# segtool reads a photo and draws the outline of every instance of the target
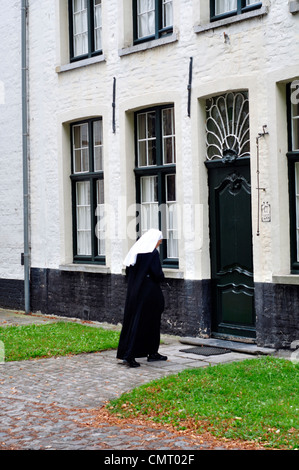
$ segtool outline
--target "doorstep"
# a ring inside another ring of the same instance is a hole
[[[231,349],[229,350],[247,354],[258,355],[272,355],[276,353],[276,349],[260,347],[255,344],[240,343],[240,342],[228,340],[224,340],[212,338],[205,339],[205,338],[182,337],[178,340],[183,344],[199,346],[211,346],[220,348]]]

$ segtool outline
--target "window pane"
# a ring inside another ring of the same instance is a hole
[[[155,0],[138,0],[137,7],[137,18],[138,34],[138,38],[143,38],[155,34]]]
[[[175,157],[175,136],[174,113],[174,109],[172,108],[162,110],[162,121],[163,151],[163,163],[168,164],[175,163],[176,158]]]
[[[101,51],[102,49],[102,35],[100,27],[99,29],[95,30],[95,51]]]
[[[73,159],[74,173],[87,172],[89,171],[89,145],[88,124],[86,123],[82,124],[73,126]]]
[[[73,129],[73,145],[75,149],[77,149],[81,148],[81,133],[80,126],[74,126]]]
[[[86,149],[82,149],[81,154],[81,171],[84,172],[88,172],[89,170],[89,152],[88,148]]]
[[[218,15],[233,11],[237,9],[237,0],[215,0],[215,15]]]
[[[261,0],[246,0],[246,6],[252,5],[258,3],[260,3]]]
[[[158,202],[157,194],[157,190],[158,182],[157,176],[150,176],[148,177],[142,177],[141,180],[141,201],[142,203],[147,202]]]
[[[94,152],[94,170],[97,171],[102,171],[103,169],[103,161],[102,148],[101,146],[99,147],[95,147]]]
[[[299,117],[295,118],[293,118],[293,150],[299,150]]]
[[[156,165],[156,141],[154,140],[149,140],[148,143],[148,165]]]
[[[151,228],[159,228],[158,209],[158,199],[157,188],[158,178],[155,176],[150,176],[148,177],[142,177],[141,180],[141,229],[142,233],[143,233]]]
[[[152,11],[155,10],[155,0],[149,0],[147,1],[148,5],[148,11]]]
[[[90,186],[89,182],[76,182],[76,205],[77,227],[77,255],[91,255],[91,231],[90,208]]]
[[[146,114],[139,114],[137,118],[138,120],[138,139],[145,139],[146,137]]]
[[[141,15],[139,16],[138,17],[138,38],[146,37],[147,35],[147,20],[146,15]]]
[[[102,123],[102,122],[100,119],[99,121],[95,121],[93,124],[94,140],[94,144],[95,146],[99,146],[103,144]]]
[[[81,0],[73,0],[73,11],[76,12],[81,10]]]
[[[74,57],[75,57],[87,54],[88,52],[88,41],[87,34],[82,34],[84,35],[78,35],[74,37]]]
[[[74,12],[76,12],[80,11],[84,9],[87,9],[87,0],[73,0],[73,8]]]
[[[163,150],[164,164],[169,164],[173,163],[173,143],[172,139],[166,138],[164,141]]]
[[[95,50],[99,52],[102,48],[102,1],[100,0],[94,0],[94,30]]]
[[[74,34],[75,36],[82,33],[82,27],[83,27],[81,14],[79,13],[75,14],[74,15]]]
[[[155,112],[149,112],[137,115],[138,151],[138,165],[143,166],[156,165],[156,128],[155,130],[156,122],[156,116]]]
[[[86,123],[81,125],[80,125],[81,147],[87,147],[89,142],[88,129],[88,124]]]
[[[147,113],[147,134],[148,138],[154,138],[156,135],[155,124],[156,126],[156,113],[154,112],[149,112],[151,113]]]
[[[177,231],[172,230],[174,231],[169,230],[168,232],[167,249],[167,257],[170,258],[178,258],[178,248]],[[172,212],[175,219],[176,215],[176,205],[172,205],[169,209],[169,213],[172,214]]]
[[[89,182],[85,181],[83,182],[78,182],[76,183],[77,191],[77,207],[82,208],[89,207],[90,205],[90,187]]]
[[[151,11],[155,10],[155,0],[138,0],[138,14],[149,13],[147,12]]]
[[[299,150],[299,103],[292,103],[292,150]]]
[[[141,14],[146,12],[147,10],[148,5],[148,1],[146,0],[138,0],[137,3],[138,10],[138,14]]]
[[[292,112],[292,116],[295,117],[299,117],[299,103],[295,102],[297,103],[293,103]],[[296,98],[294,98],[294,100],[298,101],[298,97]],[[299,90],[297,88],[297,94]]]
[[[87,2],[83,0],[73,0],[73,36],[74,56],[78,56],[83,55],[88,53],[88,30],[87,7]]]
[[[167,258],[178,258],[178,237],[177,214],[176,194],[175,181],[175,174],[171,175],[166,175],[166,195],[167,217],[166,223],[167,231]]]
[[[146,114],[139,114],[137,117],[138,125],[137,123],[138,141],[139,141],[138,146],[138,165],[141,166],[146,166],[147,164],[147,149],[146,140],[147,131]]]
[[[138,165],[141,166],[146,166],[147,164],[147,148],[146,141],[140,141],[138,147]]]
[[[148,14],[148,35],[152,35],[155,34],[155,11],[150,11]]]
[[[173,108],[168,108],[170,109],[163,109],[162,113],[163,127],[163,136],[172,135],[173,135],[173,121],[172,123]]]
[[[141,207],[141,234],[145,233],[147,231],[152,228],[160,229],[159,228],[159,216],[158,218],[159,212],[158,203],[154,204],[143,204]]]
[[[103,137],[102,126],[102,122],[101,120],[93,122],[93,126],[94,146],[94,171],[103,171]]]
[[[80,172],[81,170],[81,150],[75,150],[74,153],[74,172]]]
[[[102,179],[97,181],[97,202],[96,215],[97,219],[96,230],[97,241],[98,255],[105,255],[105,217],[104,194],[104,180]]]
[[[173,1],[171,0],[163,0],[163,28],[165,28],[173,25]]]
[[[168,202],[172,202],[176,201],[176,197],[175,178],[175,174],[171,174],[173,175],[167,175],[166,178],[166,201]]]

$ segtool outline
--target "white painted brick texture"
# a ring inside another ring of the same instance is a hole
[[[22,133],[21,110],[21,66],[20,35],[21,17],[20,2],[16,1],[1,2],[0,31],[1,42],[0,53],[0,202],[0,278],[15,279],[22,279],[23,271],[21,264],[21,254],[23,250],[23,222],[22,175]]]
[[[200,106],[206,97],[230,90],[249,89],[251,121],[253,242],[256,280],[270,281],[273,271],[273,259],[279,249],[279,241],[288,239],[287,227],[280,228],[280,237],[276,233],[277,225],[263,224],[260,238],[255,237],[257,207],[255,137],[264,124],[268,124],[270,135],[261,144],[261,185],[267,188],[265,196],[272,204],[274,210],[280,196],[288,210],[287,191],[277,194],[277,163],[278,147],[286,147],[286,142],[278,142],[276,138],[277,125],[286,125],[285,116],[273,115],[276,82],[292,79],[299,71],[298,27],[299,15],[290,15],[286,0],[267,1],[263,4],[269,7],[268,14],[234,24],[230,24],[198,34],[193,31],[198,24],[194,10],[195,0],[174,0],[174,31],[178,40],[167,45],[119,57],[119,50],[125,47],[122,38],[122,9],[119,0],[103,1],[103,38],[105,61],[58,74],[55,67],[64,65],[62,50],[61,24],[67,24],[67,19],[59,18],[58,0],[30,0],[29,26],[30,72],[30,171],[32,266],[55,268],[68,261],[71,241],[69,234],[70,215],[62,202],[69,196],[68,175],[60,174],[70,158],[70,150],[61,144],[61,134],[68,128],[61,123],[92,116],[98,111],[104,118],[104,130],[106,200],[121,219],[120,226],[125,226],[126,220],[122,211],[117,211],[120,198],[127,197],[126,188],[130,188],[134,156],[129,154],[129,149],[134,147],[130,141],[132,134],[128,119],[134,109],[165,102],[174,102],[176,115],[178,197],[181,204],[193,202],[204,205],[202,231],[199,235],[203,240],[202,246],[194,252],[189,241],[180,241],[180,266],[186,278],[209,278],[207,195],[207,175],[204,163],[204,131]],[[21,202],[21,167],[20,104],[16,90],[19,85],[19,41],[12,41],[10,34],[17,36],[17,31],[1,16],[0,25],[10,37],[13,59],[15,88],[8,83],[7,101],[14,103],[14,110],[6,104],[6,118],[0,117],[6,135],[12,136],[5,143],[1,137],[1,196],[9,205],[7,211],[1,210],[1,223],[6,220],[9,227],[6,234],[12,234],[12,225],[18,223],[18,229],[10,239],[11,249],[0,247],[0,277],[20,276],[17,260],[21,251],[22,227],[20,214]],[[127,240],[111,238],[108,244],[107,262],[113,273],[121,272],[123,258],[129,245]],[[187,88],[190,57],[194,57],[191,118],[187,116]],[[111,133],[113,76],[117,78],[116,111],[116,134]],[[284,165],[284,174],[280,174],[282,185],[287,185],[287,173]],[[11,56],[6,56],[5,74],[9,73]],[[8,251],[16,261],[9,267]],[[3,165],[3,152],[8,156]],[[13,119],[16,125],[7,124]],[[14,210],[17,216],[11,221]],[[7,14],[12,9],[6,6]]]

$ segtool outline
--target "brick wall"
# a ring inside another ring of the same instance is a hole
[[[1,6],[0,28],[1,32],[0,65],[0,175],[0,279],[23,279],[23,273],[21,262],[21,255],[23,251],[23,209],[22,186],[22,153],[21,88],[21,61],[20,38],[21,16],[20,2],[4,2]]]
[[[45,314],[79,318],[92,321],[109,322],[115,324],[122,322],[126,295],[126,277],[121,275],[101,275],[93,273],[81,273],[44,269],[31,269],[31,295],[32,311],[39,311]],[[167,279],[162,285],[165,302],[165,309],[162,319],[161,329],[163,333],[168,333],[180,335],[194,335],[194,332],[208,337],[210,333],[209,281],[190,281]]]
[[[161,41],[137,49],[132,46],[132,29],[127,7],[131,0],[103,2],[103,58],[92,64],[69,64],[67,0],[29,0],[29,121],[30,143],[30,229],[33,309],[70,314],[75,309],[78,315],[96,315],[102,311],[105,318],[119,321],[122,299],[109,297],[119,287],[123,299],[122,261],[133,241],[127,235],[127,226],[133,220],[127,209],[135,200],[134,171],[134,112],[138,109],[171,102],[175,107],[177,170],[177,199],[181,207],[191,203],[203,208],[193,238],[182,236],[179,241],[179,271],[165,274],[174,288],[170,294],[165,288],[165,296],[169,303],[164,328],[194,334],[209,334],[208,298],[205,294],[210,276],[207,173],[205,166],[205,101],[207,97],[231,90],[247,89],[249,93],[250,114],[253,245],[255,283],[284,293],[287,300],[269,308],[274,316],[272,325],[284,321],[283,331],[291,331],[293,310],[289,289],[273,285],[273,275],[289,275],[289,243],[286,110],[284,83],[298,77],[299,52],[297,37],[299,15],[292,15],[285,0],[263,1],[263,12],[243,21],[209,25],[205,0],[178,0],[174,2],[174,33],[166,45]],[[22,198],[20,7],[19,2],[7,2],[2,7],[0,20],[1,44],[6,44],[0,51],[1,74],[0,80],[4,85],[6,103],[0,102],[0,243],[0,279],[19,281],[24,277],[20,261],[23,249]],[[69,128],[71,122],[95,116],[103,116],[105,200],[110,207],[107,234],[106,275],[100,267],[95,273],[82,273],[80,267],[67,273],[67,266],[72,263],[72,227],[70,165],[71,154]],[[264,124],[268,124],[269,136],[260,140],[260,185],[266,190],[260,193],[261,200],[271,203],[271,223],[260,223],[260,235],[256,236],[258,195],[255,184],[257,167],[255,139]],[[257,291],[259,324],[265,332],[271,316],[266,313],[270,299],[264,287]],[[191,101],[191,117],[187,116],[189,58],[193,56],[193,75]],[[112,86],[114,76],[116,80],[116,132],[112,133]],[[98,309],[96,290],[103,302],[114,303],[114,308]],[[181,225],[188,230],[195,221],[184,217]],[[274,339],[263,337],[263,341],[273,343]],[[73,296],[81,302],[72,302]]]

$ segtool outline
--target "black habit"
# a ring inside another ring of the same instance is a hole
[[[118,347],[117,358],[125,360],[130,360],[139,357],[146,357],[147,355],[157,353],[160,341],[160,327],[161,315],[164,309],[164,297],[159,283],[165,278],[162,270],[158,251],[155,249],[152,253],[138,254],[135,265],[127,268],[127,273],[128,281],[123,324]]]

